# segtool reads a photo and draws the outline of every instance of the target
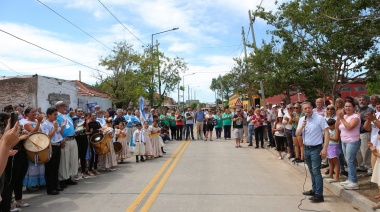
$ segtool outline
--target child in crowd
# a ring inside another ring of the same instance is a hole
[[[145,137],[142,130],[142,126],[141,123],[139,123],[135,125],[137,129],[136,129],[133,134],[133,141],[135,145],[134,154],[136,157],[136,163],[140,162],[139,161],[139,155],[140,157],[141,162],[145,162],[144,156],[145,154]]]
[[[337,122],[333,119],[330,119],[326,121],[329,126],[329,130],[330,138],[328,147],[327,152],[327,157],[329,161],[329,178],[330,178],[334,179],[329,182],[339,182],[339,180],[340,166],[338,161],[339,149],[339,145],[340,135],[339,131],[335,127],[335,122]],[[333,175],[335,172],[335,178]]]

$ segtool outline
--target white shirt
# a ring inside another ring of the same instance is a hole
[[[42,124],[40,128],[41,128],[41,131],[47,135],[48,135],[53,131],[54,127],[54,123],[47,120],[45,120]],[[53,143],[57,143],[63,140],[63,138],[61,134],[60,133],[61,127],[58,127],[58,128],[55,132],[51,139],[52,144]]]
[[[283,122],[285,129],[290,130],[292,130],[292,125],[290,124],[288,124],[291,118],[289,114],[287,112],[284,116],[282,124]],[[288,119],[288,121],[285,120],[286,116]]]
[[[313,113],[310,120],[307,120],[307,124],[302,132],[303,141],[304,145],[315,146],[323,143],[323,138],[324,132],[323,134],[324,129],[328,128],[327,122],[325,120],[322,116]],[[306,116],[302,117],[301,117],[298,123],[297,129],[302,128],[302,125],[306,117]]]
[[[133,134],[133,140],[136,144],[136,142],[145,143],[145,136],[143,134],[142,130],[140,130],[136,129]]]
[[[376,148],[379,144],[378,135],[379,130],[373,122],[371,122],[371,130],[372,128],[371,133],[370,141]],[[377,111],[376,116],[377,121],[380,121],[379,119],[380,117],[380,112],[378,112]]]

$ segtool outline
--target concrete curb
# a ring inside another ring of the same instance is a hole
[[[353,206],[363,211],[373,211],[380,212],[380,209],[374,209],[372,208],[377,207],[377,204],[371,201],[366,197],[354,191],[346,190],[338,183],[329,183],[325,178],[324,181],[324,187],[332,192],[336,195],[351,203]],[[286,159],[282,160],[296,169],[301,173],[305,174],[305,169],[303,164],[298,165],[294,165],[290,160]],[[278,152],[271,148],[269,149],[267,148],[268,151],[277,156]],[[307,178],[310,178],[309,174]]]

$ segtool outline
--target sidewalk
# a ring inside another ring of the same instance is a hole
[[[346,190],[339,184],[341,183],[329,183],[327,179],[324,179],[324,187],[332,192],[338,196],[349,202],[355,207],[356,207],[362,211],[373,211],[380,212],[380,209],[374,209],[372,208],[377,208],[377,204],[369,199],[358,192],[360,190]],[[304,163],[296,164],[292,164],[291,160],[285,159],[283,161],[296,168],[300,173],[305,174],[305,168],[306,168],[307,173],[308,171],[308,177],[310,177],[307,166],[305,167]],[[268,151],[277,156],[278,154],[279,153],[272,148],[269,149],[267,148]],[[373,186],[377,187],[376,185]]]

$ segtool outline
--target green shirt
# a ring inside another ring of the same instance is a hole
[[[229,114],[223,113],[222,118],[223,122],[223,126],[231,126],[232,122],[232,114]]]
[[[215,114],[215,118],[217,121],[217,126],[216,124],[215,128],[222,128],[223,126],[222,116],[216,115]]]
[[[176,126],[175,116],[169,115],[167,115],[167,117],[169,120],[170,126]]]
[[[161,126],[164,125],[169,126],[170,124],[169,119],[168,119],[166,114],[164,115],[165,114],[161,114],[159,118],[162,119],[161,122],[162,123]]]

